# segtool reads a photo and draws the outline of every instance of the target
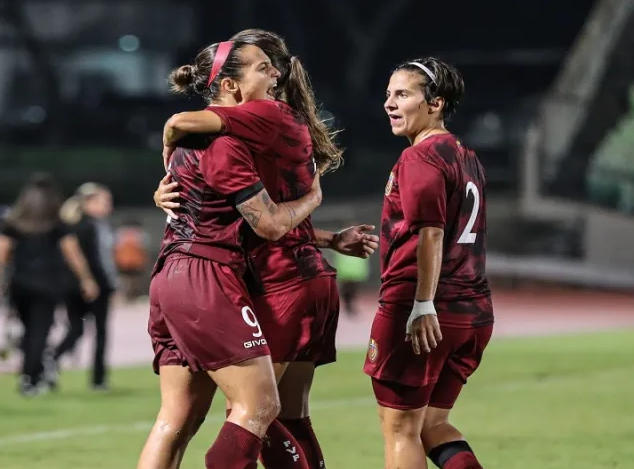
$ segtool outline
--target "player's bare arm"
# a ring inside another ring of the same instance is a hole
[[[171,147],[175,145],[177,141],[190,133],[212,134],[221,133],[224,129],[224,125],[222,120],[217,114],[210,110],[184,112],[173,115],[166,123],[164,128],[163,141],[164,146]]]
[[[379,238],[375,235],[367,233],[375,229],[375,225],[358,225],[336,232],[314,229],[318,247],[324,249],[332,249],[342,254],[355,257],[366,258],[373,254],[378,247]]]
[[[417,248],[417,285],[414,306],[407,324],[407,332],[412,344],[415,353],[420,355],[421,351],[429,353],[432,348],[436,348],[438,342],[443,339],[433,302],[438,284],[442,262],[444,229],[435,227],[422,227],[419,232],[419,240]]]
[[[259,236],[270,241],[276,241],[298,225],[305,219],[321,204],[322,196],[318,175],[316,175],[313,185],[308,193],[298,200],[276,204],[270,197],[265,188],[251,198],[236,207],[255,232]]]

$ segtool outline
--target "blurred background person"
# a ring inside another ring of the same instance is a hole
[[[112,295],[116,289],[117,281],[117,274],[113,256],[114,232],[108,219],[112,212],[112,195],[106,186],[90,182],[81,185],[72,197],[65,202],[61,210],[62,219],[72,227],[78,238],[80,247],[86,258],[91,271],[99,287],[99,296],[88,302],[76,283],[72,281],[65,297],[69,326],[66,336],[52,353],[53,362],[49,379],[52,386],[57,386],[59,363],[60,358],[70,351],[74,350],[84,331],[84,322],[87,316],[93,316],[95,328],[95,344],[91,384],[93,390],[107,390],[106,355],[108,324],[108,316]]]
[[[21,342],[23,357],[19,390],[23,395],[33,395],[47,390],[47,383],[43,378],[43,354],[54,317],[55,308],[62,298],[64,290],[65,260],[78,281],[79,294],[90,300],[98,296],[98,287],[90,271],[76,239],[67,225],[60,220],[59,212],[61,197],[51,176],[44,174],[37,174],[32,176],[23,188],[16,202],[7,216],[0,235],[0,263],[3,268],[9,264],[10,273],[6,284],[11,304],[22,323],[24,332]]]
[[[144,275],[147,269],[149,237],[142,224],[138,219],[130,219],[122,224],[116,231],[116,239],[114,252],[115,264],[121,277],[121,292],[125,301],[131,301],[136,299],[142,295],[144,288]]]
[[[22,334],[22,327],[15,311],[11,306],[7,298],[3,296],[0,300],[0,321],[2,332],[0,336],[0,361],[7,360],[15,350],[19,349],[20,342],[20,338]],[[2,205],[0,208],[0,231],[4,227],[5,217],[9,211],[9,206]],[[7,279],[7,274],[10,270],[5,266],[0,273],[3,279]],[[5,285],[2,285],[2,291],[6,290]]]

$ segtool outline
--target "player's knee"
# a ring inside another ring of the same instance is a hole
[[[281,411],[281,404],[276,388],[268,392],[259,393],[252,398],[237,401],[232,403],[231,414],[235,413],[251,420],[256,421],[267,426],[277,418]]]
[[[420,409],[408,411],[404,411],[382,408],[379,413],[383,430],[386,436],[401,439],[420,439],[423,422],[422,418],[424,413],[424,409]]]
[[[438,428],[449,424],[449,410],[431,408],[431,407],[427,409],[423,425],[423,433],[428,432],[434,431]]]
[[[177,443],[178,441],[185,442],[190,438],[190,426],[191,422],[188,422],[187,417],[181,412],[176,411],[172,412],[162,408],[156,420],[154,427],[155,432],[159,434],[162,439],[167,439]]]
[[[277,389],[272,392],[263,399],[263,406],[262,410],[263,416],[263,420],[269,423],[273,422],[277,418],[281,412],[282,407]]]

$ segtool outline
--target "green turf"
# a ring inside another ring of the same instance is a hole
[[[467,386],[454,412],[454,421],[466,434],[487,469],[601,469],[634,467],[634,331],[534,339],[495,340],[487,351],[482,367]],[[21,469],[44,467],[51,469],[133,468],[158,404],[157,378],[146,368],[116,370],[112,377],[113,391],[110,395],[95,395],[86,390],[86,373],[68,373],[63,376],[63,389],[57,394],[26,400],[16,396],[14,377],[0,376],[0,469]],[[366,469],[382,467],[382,444],[369,381],[361,372],[362,352],[341,353],[339,363],[319,370],[312,398],[314,423],[324,449],[328,465],[332,469]],[[203,467],[203,456],[218,429],[223,411],[217,406],[190,447],[182,468],[191,469]],[[29,435],[38,441],[24,442]],[[57,432],[46,435],[36,432]]]

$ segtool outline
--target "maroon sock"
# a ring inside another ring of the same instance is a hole
[[[300,445],[289,431],[279,420],[275,420],[269,427],[263,442],[260,458],[262,465],[267,469],[313,469]]]
[[[257,469],[257,459],[262,447],[262,440],[258,437],[247,430],[233,423],[226,421],[220,431],[214,443],[205,456],[206,469]]]
[[[470,451],[465,451],[456,454],[452,457],[444,464],[443,469],[483,469],[476,457],[474,453]]]
[[[311,421],[309,417],[298,419],[288,419],[280,420],[292,435],[302,449],[306,456],[309,469],[325,469],[325,463],[322,451],[319,443],[313,429]]]

